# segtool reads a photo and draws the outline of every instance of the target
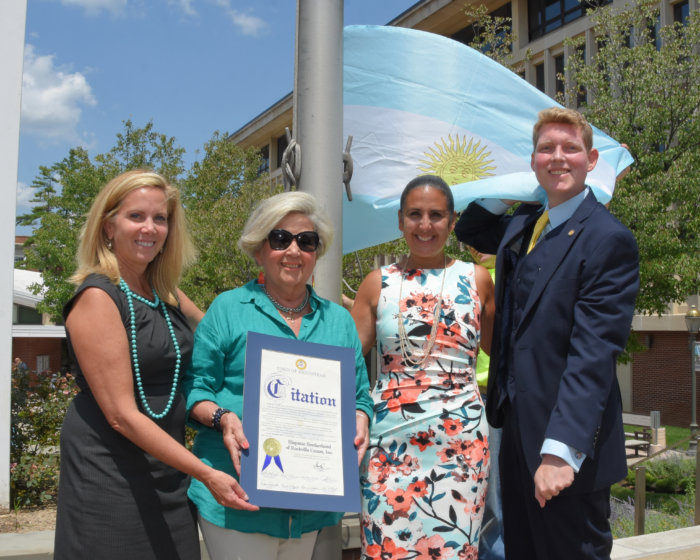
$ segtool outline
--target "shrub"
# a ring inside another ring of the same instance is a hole
[[[647,466],[647,473],[651,473],[651,489],[673,493],[679,493],[695,478],[695,460],[682,456],[674,456],[670,458],[658,461],[651,461]],[[649,482],[647,485],[649,489]]]
[[[694,522],[695,482],[695,461],[680,454],[664,459],[653,460],[645,463],[646,510],[645,515],[645,534],[692,526]],[[635,470],[631,468],[624,482],[611,487],[611,528],[615,538],[633,536],[634,518],[634,494]]]
[[[78,391],[70,374],[63,376],[49,372],[41,374],[15,368],[12,372],[11,408],[10,457],[10,501],[16,507],[27,507],[45,505],[56,502],[58,479],[60,430],[67,407]]]
[[[646,485],[646,489],[652,491],[670,493],[686,493],[689,487],[694,484],[695,472],[695,460],[682,456],[676,455],[662,460],[653,460],[645,463],[646,470],[645,475]],[[633,486],[635,483],[635,469],[630,469],[626,478],[626,483]]]
[[[686,496],[676,502],[676,512],[668,511],[665,506],[662,512],[648,507],[645,512],[645,534],[667,531],[680,528],[693,526],[693,503],[688,501],[688,497]],[[634,507],[632,498],[622,500],[611,496],[611,513],[610,522],[612,533],[615,539],[634,536]]]

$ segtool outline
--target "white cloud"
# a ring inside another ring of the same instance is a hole
[[[230,0],[215,0],[215,3],[223,9],[225,13],[240,30],[245,35],[256,36],[267,27],[266,22],[256,16],[247,14],[239,11],[232,8]]]
[[[198,14],[192,5],[193,0],[168,0],[169,4],[174,4],[180,8],[185,15],[190,16],[195,16]]]
[[[34,195],[34,189],[22,181],[18,181],[17,185],[16,194],[16,205],[18,209],[22,209],[18,213],[18,214],[28,210],[31,206],[30,202]]]
[[[77,130],[83,107],[97,105],[90,86],[84,75],[78,72],[67,73],[54,65],[54,55],[38,55],[31,44],[25,45],[21,119],[21,131],[31,133],[47,139],[61,139],[73,142],[80,140]]]
[[[68,6],[75,6],[84,8],[87,15],[93,16],[97,15],[102,11],[106,11],[111,13],[116,16],[125,15],[128,0],[61,0],[62,4]]]

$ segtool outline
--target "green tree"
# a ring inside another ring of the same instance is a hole
[[[630,171],[617,185],[610,207],[612,212],[634,232],[640,249],[640,289],[636,308],[645,313],[663,313],[670,302],[680,302],[700,289],[700,122],[698,115],[700,105],[700,54],[697,47],[700,34],[700,12],[694,10],[685,22],[660,27],[658,1],[643,0],[622,10],[611,5],[588,11],[597,40],[597,48],[589,65],[584,62],[583,36],[567,39],[566,44],[571,47],[565,70],[569,86],[562,102],[588,98],[579,108],[594,125],[629,147],[635,161]],[[514,39],[508,18],[492,18],[484,7],[471,6],[464,11],[475,27],[476,36],[471,45],[507,67],[517,66],[508,55]]]
[[[153,169],[175,182],[183,170],[182,156],[185,150],[176,146],[173,138],[154,132],[151,121],[144,128],[135,128],[129,119],[124,124],[124,130],[118,134],[116,145],[104,154],[97,154],[92,161],[84,148],[71,148],[67,157],[49,167],[41,166],[38,175],[30,185],[34,190],[32,211],[17,218],[17,224],[35,228],[25,247],[26,268],[39,270],[42,274],[44,286],[34,285],[30,287],[35,293],[43,292],[44,299],[38,306],[39,311],[49,313],[54,321],[61,322],[61,309],[73,293],[74,287],[68,283],[68,279],[75,269],[75,258],[80,230],[93,199],[102,187],[112,178],[126,170],[141,167]]]
[[[227,140],[228,136],[217,131],[204,147],[204,154],[201,160],[194,163],[183,181],[183,198],[192,235],[199,252],[199,258],[196,265],[186,272],[181,287],[200,308],[205,309],[220,292],[240,286],[256,276],[257,267],[254,262],[238,249],[237,243],[246,220],[259,201],[281,190],[271,188],[268,174],[259,175],[260,157],[259,152],[253,148],[243,149]]]
[[[629,147],[636,161],[629,173],[617,184],[610,210],[635,233],[639,246],[641,287],[637,302],[638,310],[649,313],[663,313],[669,302],[680,302],[700,289],[700,122],[697,115],[700,108],[700,53],[697,42],[700,35],[700,12],[694,10],[685,22],[659,27],[658,3],[645,1],[621,10],[608,6],[590,12],[599,46],[589,65],[582,59],[581,38],[568,40],[575,54],[567,60],[567,72],[573,87],[568,93],[570,99],[577,99],[586,91],[588,101],[579,108],[592,123]]]
[[[464,14],[469,21],[475,37],[468,45],[504,66],[512,70],[518,69],[522,64],[522,60],[514,61],[512,45],[517,41],[517,35],[512,32],[512,17],[493,16],[488,13],[488,8],[484,5],[469,4],[464,7]],[[526,60],[530,57],[529,49],[526,54]]]

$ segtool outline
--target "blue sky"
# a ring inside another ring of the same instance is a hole
[[[130,119],[139,127],[152,120],[156,131],[172,136],[186,151],[186,162],[191,163],[215,130],[232,133],[293,89],[296,0],[28,0],[25,45],[17,200],[17,214],[27,212],[32,193],[29,187],[41,164],[49,166],[65,157],[71,147],[82,145],[93,155],[107,151],[115,143],[115,135],[122,130],[122,121]],[[384,24],[414,4],[417,0],[345,0],[345,24]]]

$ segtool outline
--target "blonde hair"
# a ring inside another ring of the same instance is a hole
[[[105,224],[114,217],[119,210],[124,199],[136,189],[147,187],[163,190],[166,198],[168,217],[168,234],[163,249],[146,267],[146,278],[161,299],[172,305],[177,305],[176,290],[183,268],[193,262],[195,257],[195,250],[187,230],[184,214],[180,201],[179,191],[168,183],[164,177],[150,170],[138,169],[123,173],[113,179],[98,193],[87,215],[86,222],[82,229],[77,254],[77,269],[70,279],[73,284],[80,285],[88,275],[95,273],[107,276],[114,284],[118,284],[120,277],[119,263],[115,255],[108,247],[109,241],[105,232]]]
[[[293,190],[275,195],[260,202],[247,220],[238,243],[239,248],[254,260],[255,254],[261,247],[270,233],[282,219],[291,213],[299,213],[305,215],[314,225],[314,230],[319,234],[319,245],[316,252],[317,256],[321,257],[332,243],[333,235],[333,229],[329,218],[310,194]]]
[[[540,111],[538,115],[538,120],[535,124],[533,130],[533,148],[536,148],[542,126],[553,123],[559,123],[572,125],[581,131],[585,148],[589,152],[593,147],[593,132],[591,126],[582,114],[575,110],[558,107],[553,107]]]

